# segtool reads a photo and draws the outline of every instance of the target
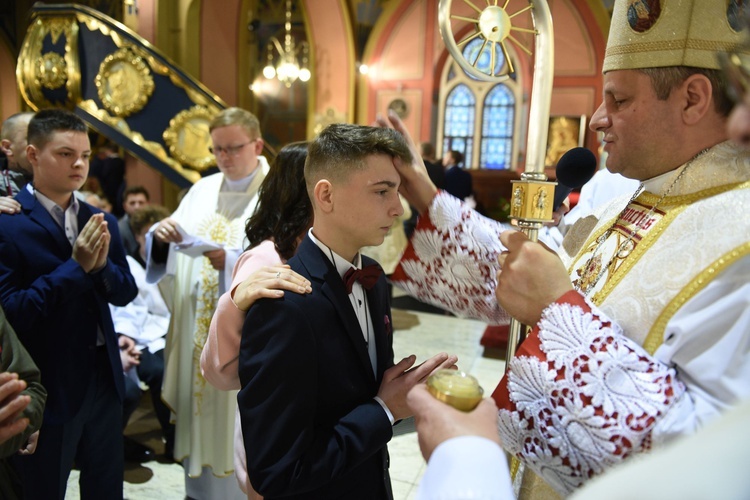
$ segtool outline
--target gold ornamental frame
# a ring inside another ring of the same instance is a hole
[[[149,68],[140,55],[135,52],[130,46],[123,46],[103,60],[94,81],[99,97],[105,109],[117,116],[126,117],[138,112],[147,104],[154,90],[154,82]]]
[[[16,71],[16,77],[20,94],[34,111],[44,108],[61,106],[72,107],[80,98],[80,70],[77,45],[78,27],[74,16],[61,16],[56,18],[37,18],[33,23],[19,53]],[[55,90],[65,86],[65,102],[51,102],[44,93],[44,89]],[[48,35],[52,43],[57,44],[60,38],[64,36],[63,54],[53,51],[44,52],[44,40]]]
[[[193,106],[192,108],[182,111],[170,120],[169,127],[163,132],[163,138],[169,149],[170,155],[182,164],[187,165],[200,172],[215,164],[215,156],[209,151],[210,141],[209,124],[218,113],[218,110],[213,110],[204,106]]]

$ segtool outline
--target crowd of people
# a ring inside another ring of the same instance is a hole
[[[698,497],[747,498],[750,481],[741,471],[750,438],[744,424],[750,410],[750,228],[741,216],[729,227],[716,216],[750,203],[750,67],[744,66],[750,43],[724,0],[708,0],[661,12],[664,22],[633,28],[632,2],[616,0],[603,69],[603,100],[589,126],[603,137],[608,172],[633,180],[632,192],[584,207],[564,224],[564,237],[555,252],[508,225],[485,218],[461,200],[471,197],[459,151],[448,151],[440,169],[428,144],[419,149],[396,114],[378,118],[379,126],[331,124],[310,142],[287,144],[270,165],[262,155],[264,142],[257,117],[239,107],[222,110],[209,125],[212,148],[219,171],[196,182],[173,213],[151,203],[148,191],[136,185],[119,191],[120,221],[82,194],[93,152],[85,123],[70,111],[50,109],[10,116],[0,130],[0,145],[5,156],[0,208],[0,490],[1,498],[63,499],[73,464],[80,470],[81,498],[122,498],[124,460],[148,460],[155,451],[123,437],[123,430],[147,387],[170,459],[182,463],[188,498],[392,498],[387,445],[400,421],[413,415],[427,468],[417,495],[420,499],[571,497],[577,498]],[[501,324],[512,317],[531,327],[493,393],[470,412],[458,411],[432,397],[423,382],[438,369],[456,369],[457,357],[441,352],[418,364],[414,356],[394,360],[389,281],[419,298],[459,315]],[[399,264],[380,265],[369,256],[398,226],[411,235]]]

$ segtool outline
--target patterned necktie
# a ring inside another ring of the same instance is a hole
[[[365,289],[369,290],[373,288],[382,273],[382,269],[377,265],[369,265],[361,269],[350,268],[344,275],[344,282],[346,287],[347,293],[351,293],[354,282],[358,281]]]

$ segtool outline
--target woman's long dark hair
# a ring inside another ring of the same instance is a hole
[[[307,192],[304,176],[304,166],[308,149],[308,142],[295,142],[287,145],[280,150],[258,191],[259,197],[255,212],[247,221],[245,232],[251,249],[270,237],[274,240],[276,249],[283,259],[287,260],[294,255],[300,236],[311,226],[312,208]]]

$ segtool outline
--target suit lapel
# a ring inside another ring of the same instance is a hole
[[[310,274],[310,277],[322,282],[321,289],[322,294],[331,302],[344,327],[344,333],[349,339],[362,367],[373,381],[375,379],[366,344],[362,334],[358,319],[353,309],[342,280],[335,268],[330,261],[307,235],[298,248],[297,256]]]
[[[391,366],[392,356],[391,350],[392,340],[389,338],[392,334],[392,319],[389,314],[388,305],[384,302],[387,295],[387,285],[384,278],[380,277],[375,287],[367,291],[367,296],[370,314],[373,327],[373,336],[376,343],[377,368],[378,380],[380,379],[383,372]],[[363,257],[363,266],[373,264],[377,264],[377,262],[369,258]]]
[[[77,215],[78,231],[79,235],[82,230],[93,214],[89,205],[79,200],[79,210]]]
[[[72,248],[65,234],[64,229],[59,226],[52,216],[41,203],[39,203],[34,195],[23,189],[16,198],[22,206],[23,211],[27,213],[30,219],[44,228],[55,241],[61,252],[70,252]]]

